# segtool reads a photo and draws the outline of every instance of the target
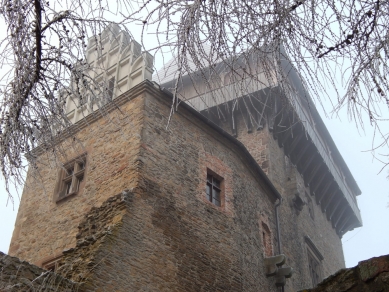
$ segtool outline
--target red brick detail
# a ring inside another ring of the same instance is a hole
[[[232,187],[233,177],[232,169],[227,166],[224,162],[217,157],[212,155],[208,153],[204,153],[204,154],[200,159],[200,173],[203,180],[200,180],[199,184],[198,189],[199,198],[204,202],[218,209],[223,212],[233,215],[232,203],[231,201],[233,197],[233,191]],[[221,180],[221,206],[217,207],[206,199],[206,188],[207,174],[209,173],[218,176]]]

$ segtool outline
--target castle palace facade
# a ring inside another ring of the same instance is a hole
[[[230,72],[218,75],[223,84],[213,92],[193,90],[188,77],[184,77],[179,91],[184,100],[172,115],[173,94],[168,90],[175,81],[166,74],[152,82],[153,58],[123,32],[112,26],[101,35],[104,51],[98,54],[97,43],[89,42],[86,62],[106,68],[89,73],[92,78],[107,85],[104,101],[88,98],[77,99],[74,95],[66,96],[66,110],[72,125],[58,137],[56,156],[42,145],[34,150],[38,169],[29,169],[8,254],[26,261],[43,271],[49,270],[74,283],[79,283],[78,291],[276,291],[294,291],[315,286],[322,280],[345,266],[341,238],[346,232],[360,226],[362,222],[356,199],[361,192],[292,67],[288,69],[289,82],[295,90],[295,100],[291,103],[279,85],[265,82],[251,86],[248,93],[237,100],[226,97],[236,82]],[[291,65],[285,60],[285,68]]]

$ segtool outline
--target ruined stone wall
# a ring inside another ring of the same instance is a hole
[[[345,266],[341,240],[332,226],[331,222],[327,220],[325,213],[323,213],[320,206],[316,203],[315,198],[311,196],[309,188],[305,187],[303,179],[301,175],[285,155],[283,149],[279,147],[277,142],[268,128],[268,124],[261,130],[254,130],[249,134],[242,115],[238,114],[236,118],[237,132],[237,139],[243,143],[256,160],[264,169],[269,178],[278,190],[283,195],[283,201],[280,208],[280,219],[282,243],[282,252],[286,254],[289,260],[289,264],[294,270],[294,274],[292,278],[287,281],[286,291],[295,291],[302,288],[312,286],[308,265],[307,245],[305,238],[307,235],[312,241],[324,258],[321,262],[321,275],[322,279],[332,274]],[[295,194],[299,194],[306,204],[311,199],[314,217],[313,219],[310,215],[308,205],[304,205],[301,211],[297,210],[294,205]],[[230,125],[226,123],[220,125],[228,132],[231,133]]]
[[[82,283],[80,290],[85,291],[95,291],[99,286],[110,287],[110,283],[115,280],[116,275],[122,270],[128,268],[125,258],[121,258],[121,266],[119,271],[111,269],[114,256],[110,252],[111,242],[117,242],[117,235],[123,227],[123,216],[128,210],[128,204],[131,194],[127,189],[121,193],[111,197],[99,207],[95,207],[85,214],[83,219],[78,227],[78,232],[76,236],[77,241],[76,246],[63,252],[63,255],[59,265],[58,273],[71,280]],[[97,277],[95,272],[103,266],[107,272],[101,277]],[[116,253],[120,252],[114,244]]]
[[[299,292],[331,292],[335,291],[340,292],[365,292],[380,291],[385,292],[389,291],[389,254],[359,262],[359,264],[353,268],[343,269],[332,275],[319,284],[316,288],[303,290]]]
[[[38,169],[29,168],[10,247],[9,254],[16,256],[35,264],[40,265],[46,260],[61,254],[63,250],[75,247],[76,241],[77,227],[83,217],[92,207],[99,206],[108,198],[122,191],[136,186],[138,173],[137,167],[140,145],[140,135],[143,122],[143,100],[141,94],[134,91],[130,91],[132,100],[124,104],[110,113],[96,120],[88,122],[82,129],[57,146],[65,154],[59,160],[64,163],[83,153],[87,153],[86,166],[83,183],[81,183],[80,190],[75,196],[56,202],[55,187],[59,179],[58,173],[60,169],[49,152],[40,155],[38,159]],[[101,115],[97,111],[94,115]]]
[[[0,291],[5,292],[28,292],[32,291],[51,292],[74,292],[78,291],[78,283],[73,282],[53,272],[45,270],[15,257],[9,256],[1,252],[0,253]]]

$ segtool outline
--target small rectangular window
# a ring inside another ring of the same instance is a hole
[[[315,287],[320,283],[322,279],[321,266],[321,262],[324,258],[312,241],[308,236],[305,236],[305,240],[307,248],[307,259],[309,271],[313,287]]]
[[[312,281],[313,288],[314,287],[316,287],[321,281],[320,262],[314,257],[310,251],[308,251],[308,260],[309,270]]]
[[[57,191],[58,189],[57,196],[57,202],[71,195],[75,194],[80,190],[81,184],[84,180],[85,173],[86,159],[86,155],[82,155],[65,164],[59,176],[59,181]]]
[[[206,196],[207,200],[211,202],[215,205],[219,207],[221,206],[221,180],[215,177],[214,175],[209,174],[207,175],[206,192]]]

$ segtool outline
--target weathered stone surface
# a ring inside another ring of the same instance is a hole
[[[104,252],[104,247],[103,243],[110,238],[112,239],[117,229],[122,223],[122,218],[126,210],[125,200],[128,199],[129,194],[127,190],[110,198],[98,208],[93,208],[89,211],[81,222],[78,227],[79,232],[76,236],[77,240],[76,247],[63,251],[63,256],[60,263],[60,267],[58,273],[69,279],[83,283],[84,290],[93,270],[99,263],[96,259],[96,255],[100,252]]]
[[[311,289],[302,290],[299,292],[384,292],[389,291],[389,255],[384,255],[386,256],[377,257],[364,261],[362,261],[355,267],[347,269],[343,269],[332,275],[323,281],[315,288]]]
[[[48,292],[52,291],[63,292],[67,292],[78,291],[78,283],[73,282],[55,273],[43,269],[24,261],[22,261],[15,257],[9,256],[1,252],[0,253],[0,291],[5,292],[30,292],[37,291]]]

